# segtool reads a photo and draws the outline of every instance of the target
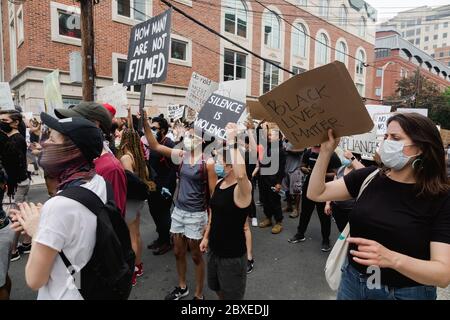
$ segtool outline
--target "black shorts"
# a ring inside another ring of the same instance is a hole
[[[219,257],[212,252],[208,253],[207,275],[208,285],[211,290],[222,293],[225,300],[243,300],[245,294],[247,273],[247,256],[245,253],[242,257],[234,258],[223,258]]]

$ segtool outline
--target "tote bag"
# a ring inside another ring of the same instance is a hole
[[[347,256],[348,249],[349,243],[345,240],[348,238],[350,231],[350,226],[348,222],[343,231],[339,236],[326,262],[325,271],[325,276],[328,283],[331,289],[335,291],[338,289],[341,279],[342,273],[341,269],[344,263]],[[378,173],[380,169],[377,169],[366,178],[363,183],[360,189],[358,196],[356,200],[358,200],[361,195],[366,188]]]

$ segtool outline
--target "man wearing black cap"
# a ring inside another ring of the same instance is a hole
[[[111,183],[114,193],[114,197],[116,204],[122,213],[122,216],[125,216],[126,208],[127,182],[125,172],[120,162],[114,157],[107,144],[104,144],[104,148],[100,157],[94,161],[96,172]],[[59,119],[74,117],[80,117],[91,121],[96,124],[96,126],[102,130],[106,140],[108,140],[111,132],[112,120],[111,114],[103,105],[93,102],[81,102],[80,104],[70,109],[55,109],[55,114]],[[113,143],[108,145],[113,148]]]
[[[20,205],[20,211],[13,210],[14,230],[18,229],[17,223],[34,241],[25,271],[26,280],[29,287],[35,290],[39,290],[38,299],[51,300],[79,300],[83,298],[77,288],[68,284],[72,283],[71,278],[64,263],[58,253],[63,251],[69,261],[78,268],[82,269],[88,262],[92,256],[96,241],[97,218],[92,212],[79,202],[68,198],[55,196],[46,202],[44,206],[24,203]],[[101,131],[91,122],[82,118],[70,118],[58,120],[45,113],[41,113],[41,121],[51,129],[49,139],[44,143],[40,164],[44,170],[45,175],[56,182],[58,192],[72,186],[80,186],[94,192],[105,204],[107,200],[107,193],[106,182],[101,176],[96,174],[93,161],[100,156],[103,146],[103,139]]]

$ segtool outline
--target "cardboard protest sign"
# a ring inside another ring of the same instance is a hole
[[[127,88],[117,84],[116,85],[105,87],[98,89],[97,94],[97,101],[100,103],[108,103],[116,108],[116,117],[127,117],[127,111],[126,109],[128,105]]]
[[[0,110],[9,110],[14,109],[14,104],[12,99],[11,90],[8,82],[0,82]]]
[[[123,85],[126,86],[140,84],[156,83],[165,81],[167,77],[168,61],[169,55],[171,24],[171,10],[169,9],[163,13],[144,22],[136,25],[131,30],[129,45],[128,57]]]
[[[59,70],[55,70],[43,78],[44,91],[44,96],[45,100],[46,112],[53,115],[55,108],[63,108],[63,103],[60,86],[59,77]]]
[[[193,109],[198,112],[199,112],[212,93],[218,89],[218,84],[215,82],[193,71],[191,78],[188,89],[186,97],[186,104]]]
[[[340,137],[368,132],[372,129],[373,123],[360,97],[351,77],[343,63],[337,61],[293,77],[274,89],[259,98],[262,105],[271,116],[271,120],[276,122],[292,144],[298,149],[322,143],[328,139],[328,129],[333,129],[336,136]]]
[[[184,114],[183,117],[184,121],[189,122],[187,123],[192,123],[196,119],[198,112],[188,106],[185,106],[184,110]]]
[[[376,135],[379,136],[384,136],[382,135],[386,134],[387,128],[387,123],[388,119],[395,113],[385,113],[381,114],[375,114],[373,119],[374,121],[376,131]]]
[[[183,117],[184,113],[184,109],[185,107],[186,106],[177,104],[178,105],[168,105],[167,107],[168,115],[169,119],[177,120]]]
[[[207,101],[199,113],[197,118],[194,123],[195,131],[197,135],[202,136],[202,132],[207,136],[214,136],[220,139],[225,139],[226,137],[225,127],[230,122],[235,123],[238,121],[245,109],[245,104],[241,102],[225,97],[216,94],[212,94]]]
[[[418,113],[426,117],[428,117],[428,109],[424,108],[397,108],[397,112],[400,113]]]
[[[262,120],[267,120],[272,118],[272,116],[266,112],[264,107],[263,107],[259,101],[247,100],[246,104],[248,111],[253,119]]]

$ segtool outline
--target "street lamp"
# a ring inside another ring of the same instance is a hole
[[[380,100],[383,101],[384,87],[384,73],[386,68],[391,64],[395,64],[395,62],[390,61],[383,65],[381,69],[382,70],[381,81],[381,89]]]

